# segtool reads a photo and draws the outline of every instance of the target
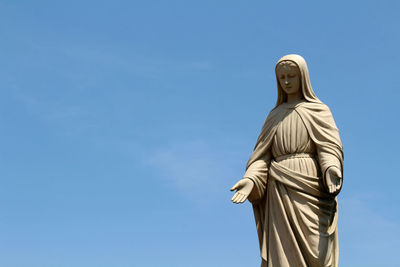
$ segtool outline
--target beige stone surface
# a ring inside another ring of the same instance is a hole
[[[267,116],[252,154],[247,164],[246,171],[242,179],[231,188],[232,191],[237,190],[231,200],[235,203],[242,203],[247,199],[252,203],[259,240],[262,261],[261,266],[275,267],[280,266],[309,266],[314,267],[329,266],[338,267],[338,243],[337,224],[338,206],[336,196],[342,187],[343,167],[343,151],[339,133],[329,108],[318,99],[311,86],[308,70],[305,60],[300,55],[287,55],[280,59],[276,66],[276,72],[278,95],[276,106]]]

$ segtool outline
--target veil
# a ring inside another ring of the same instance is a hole
[[[300,71],[301,89],[304,97],[308,102],[317,103],[322,103],[315,94],[312,88],[310,81],[308,68],[306,62],[302,56],[294,54],[290,54],[283,57],[276,63],[275,71],[277,67],[282,61],[290,61],[296,64]],[[283,90],[280,85],[278,77],[276,76],[277,81],[278,95],[277,102],[275,108],[281,104],[286,101],[287,95]]]

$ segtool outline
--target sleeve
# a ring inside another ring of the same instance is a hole
[[[271,159],[271,153],[269,149],[268,152],[262,157],[251,164],[247,169],[242,179],[249,179],[253,181],[254,185],[253,189],[248,198],[249,202],[255,203],[263,197],[266,190],[268,174],[268,170]]]
[[[324,150],[323,148],[319,147],[317,148],[318,158],[318,159],[323,177],[325,177],[326,171],[331,167],[335,167],[342,171],[342,168],[340,160],[334,155],[325,151]]]

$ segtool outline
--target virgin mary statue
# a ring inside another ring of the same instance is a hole
[[[280,59],[275,67],[277,81],[278,95],[276,106],[267,116],[247,166],[243,178],[232,187],[232,191],[237,190],[232,199],[233,203],[242,203],[247,199],[252,203],[257,229],[262,260],[261,266],[276,267],[284,266],[291,267],[338,267],[338,248],[337,219],[338,209],[336,197],[342,187],[343,167],[343,151],[339,133],[329,108],[318,99],[311,86],[308,70],[305,60],[300,55],[287,55]]]

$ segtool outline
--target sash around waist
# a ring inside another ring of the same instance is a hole
[[[291,154],[287,154],[276,157],[275,156],[275,161],[279,162],[280,161],[288,159],[301,158],[315,158],[315,154],[311,153],[295,153]]]
[[[323,212],[322,210],[328,210],[334,213],[332,217],[330,225],[326,232],[330,235],[336,231],[338,211],[337,210],[337,202],[336,197],[330,194],[326,191],[321,183],[320,178],[293,171],[272,160],[269,171],[269,178],[293,190],[287,191],[291,193],[290,199],[294,199],[300,197],[312,206],[317,207]],[[271,184],[268,189],[271,190]]]

